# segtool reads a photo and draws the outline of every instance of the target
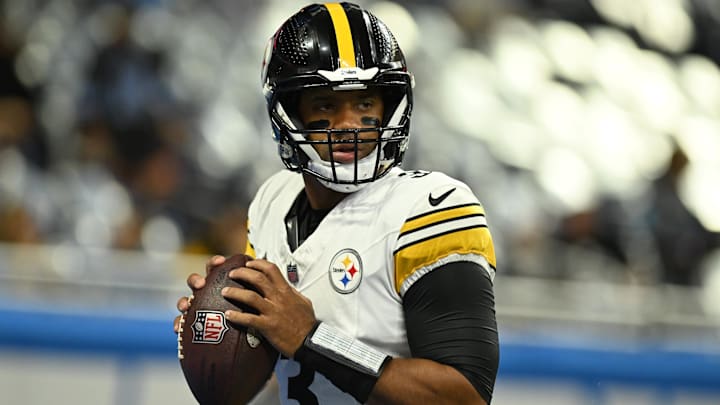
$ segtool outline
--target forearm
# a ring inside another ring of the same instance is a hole
[[[387,363],[369,398],[368,403],[373,405],[396,404],[438,403],[449,404],[475,404],[486,405],[486,403],[466,378],[459,372],[455,368],[429,360],[416,358],[408,359],[396,358]]]
[[[321,322],[307,335],[302,345],[292,357],[303,366],[322,374],[339,389],[353,396],[358,402],[379,404],[432,403],[487,404],[491,400],[498,361],[498,342],[491,285],[482,268],[463,264],[450,264],[423,277],[407,292],[403,303],[411,358],[390,358],[387,354],[360,341],[329,324]],[[473,288],[457,285],[455,275],[464,280],[473,280]]]

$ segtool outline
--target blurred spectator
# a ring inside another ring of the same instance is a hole
[[[134,215],[128,216],[128,222],[124,224],[116,242],[118,248],[141,248],[141,231],[145,221],[152,217],[161,215],[175,219],[177,223],[181,218],[174,206],[179,203],[176,199],[182,179],[182,168],[177,146],[164,136],[160,126],[149,117],[137,118],[121,128],[113,128],[110,133],[113,154],[109,167],[119,182],[128,190]]]
[[[228,256],[242,251],[246,244],[247,230],[247,213],[246,208],[239,204],[232,203],[209,220],[207,225],[201,233],[197,236],[195,240],[188,241],[184,249],[185,252],[205,255],[212,254],[220,254]]]
[[[627,271],[629,264],[626,241],[622,233],[625,226],[625,217],[620,202],[610,197],[601,200],[587,209],[567,216],[559,220],[558,226],[552,236],[563,244],[558,246],[555,253],[558,265],[555,271],[563,278],[587,278],[589,273],[595,273],[593,278],[620,281],[627,281]],[[584,277],[578,273],[585,273]]]
[[[658,172],[651,159],[640,162],[630,149],[646,141],[653,147],[666,142],[667,125],[679,124],[659,107],[719,124],[720,74],[717,68],[716,19],[692,2],[697,17],[695,55],[659,53],[606,21],[593,5],[551,1],[515,2],[461,0],[436,3],[396,2],[424,29],[414,32],[408,21],[396,20],[419,39],[414,57],[422,59],[415,76],[436,86],[419,105],[406,167],[418,161],[470,183],[496,219],[500,272],[508,275],[699,284],[698,264],[718,242],[716,235],[706,230],[678,197],[677,182],[688,160],[678,149],[664,175],[652,183],[646,179]],[[128,249],[152,249],[155,241],[167,239],[175,251],[230,254],[244,249],[246,204],[268,169],[266,156],[276,153],[267,133],[255,133],[254,119],[265,125],[264,106],[253,101],[262,51],[242,42],[277,22],[274,16],[288,2],[262,2],[250,13],[238,2],[157,2],[112,0],[99,2],[0,2],[0,128],[0,242],[61,243]],[[572,169],[554,169],[557,159],[545,159],[554,148],[566,150],[584,164],[589,189],[607,197],[580,212],[557,204],[555,192],[571,194],[581,183],[552,191],[543,175],[558,179]],[[641,179],[632,185],[653,190],[640,199],[613,181]]]
[[[19,46],[6,32],[3,24],[0,24],[0,241],[19,242],[40,242],[42,238],[41,231],[33,215],[33,204],[26,204],[27,190],[42,174],[38,172],[47,167],[47,152],[40,128],[36,122],[36,112],[33,107],[34,98],[32,92],[23,85],[15,71],[15,60]]]
[[[664,174],[653,183],[647,215],[648,224],[654,238],[662,265],[661,274],[661,281],[668,283],[684,285],[698,285],[701,281],[700,266],[705,256],[718,246],[718,235],[708,231],[688,209],[680,198],[678,191],[678,185],[680,178],[688,164],[688,158],[680,147],[676,147]]]
[[[91,64],[82,110],[84,115],[101,116],[113,126],[123,126],[136,120],[148,112],[156,113],[171,106],[175,101],[161,78],[161,73],[164,66],[164,55],[160,52],[141,47],[131,37],[131,24],[136,11],[133,7],[123,3],[105,5],[109,10],[106,17],[109,42],[101,46]]]

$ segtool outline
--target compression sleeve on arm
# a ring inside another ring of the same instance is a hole
[[[443,265],[425,275],[412,285],[403,298],[403,305],[408,339],[412,357],[426,358],[455,368],[464,375],[486,401],[489,405],[491,399],[499,362],[498,336],[494,305],[494,296],[492,284],[485,271],[479,264],[461,261]]]

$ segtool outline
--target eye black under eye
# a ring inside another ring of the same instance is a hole
[[[378,127],[380,124],[380,120],[377,118],[373,117],[363,116],[361,119],[362,124],[368,126]]]
[[[306,124],[307,129],[315,130],[322,129],[327,129],[330,125],[330,124],[329,120],[315,120],[317,121],[312,121]]]

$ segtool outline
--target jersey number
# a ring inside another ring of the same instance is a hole
[[[421,178],[426,176],[430,174],[431,173],[430,171],[420,170],[413,170],[415,171],[408,172],[404,172],[400,174],[399,173],[399,177],[404,177],[402,176],[409,175],[411,179],[412,178]]]
[[[288,379],[288,398],[297,400],[302,405],[318,405],[319,403],[317,398],[309,388],[314,378],[315,372],[300,364],[300,370],[299,374]]]

